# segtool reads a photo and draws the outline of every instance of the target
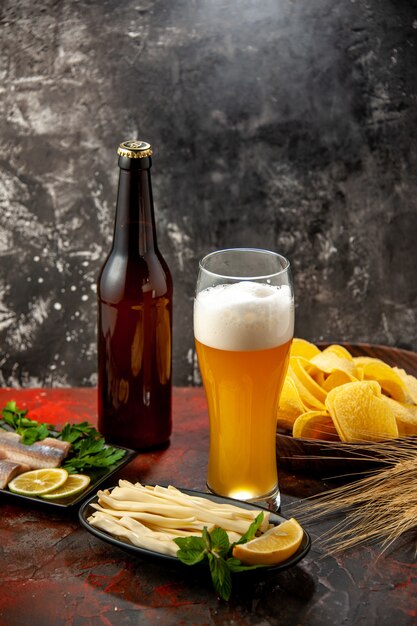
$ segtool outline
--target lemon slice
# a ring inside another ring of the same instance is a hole
[[[276,565],[286,560],[296,552],[300,546],[303,538],[303,529],[293,517],[274,527],[267,531],[262,535],[246,543],[236,545],[233,549],[233,556],[248,565]]]
[[[89,484],[91,480],[89,476],[81,474],[72,474],[74,475],[69,475],[65,483],[53,491],[46,493],[40,497],[44,499],[53,500],[65,498],[75,495],[83,491]]]
[[[58,488],[65,483],[68,477],[68,472],[62,468],[46,468],[42,469],[37,469],[22,473],[9,482],[8,486],[9,490],[20,495],[33,496],[42,495]]]

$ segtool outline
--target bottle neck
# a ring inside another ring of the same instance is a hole
[[[150,169],[120,169],[114,236],[114,248],[121,252],[125,252],[131,255],[143,256],[148,252],[157,248],[157,244]]]

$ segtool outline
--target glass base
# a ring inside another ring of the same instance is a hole
[[[280,508],[281,502],[280,492],[278,485],[270,492],[265,495],[253,497],[245,497],[243,493],[242,494],[236,493],[236,495],[227,495],[221,494],[212,489],[208,483],[206,483],[207,488],[209,492],[217,496],[223,497],[227,497],[233,499],[250,503],[257,504],[274,512],[278,512]]]

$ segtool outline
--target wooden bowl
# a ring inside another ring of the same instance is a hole
[[[278,467],[294,472],[301,472],[327,478],[348,474],[361,473],[384,464],[384,460],[374,448],[372,442],[364,444],[349,444],[309,439],[295,438],[288,434],[277,432],[276,440],[277,458]],[[368,356],[380,359],[392,366],[398,366],[417,378],[417,354],[411,351],[386,346],[357,343],[353,344],[342,342],[336,342],[342,345],[354,356]],[[321,349],[331,344],[318,344]],[[417,447],[417,437],[411,437],[415,441]]]

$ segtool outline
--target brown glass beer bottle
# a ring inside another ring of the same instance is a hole
[[[157,247],[151,180],[151,145],[142,141],[125,141],[118,148],[120,170],[113,245],[98,277],[98,428],[107,441],[139,450],[161,446],[169,441],[172,425],[171,416],[172,280],[168,266]]]

